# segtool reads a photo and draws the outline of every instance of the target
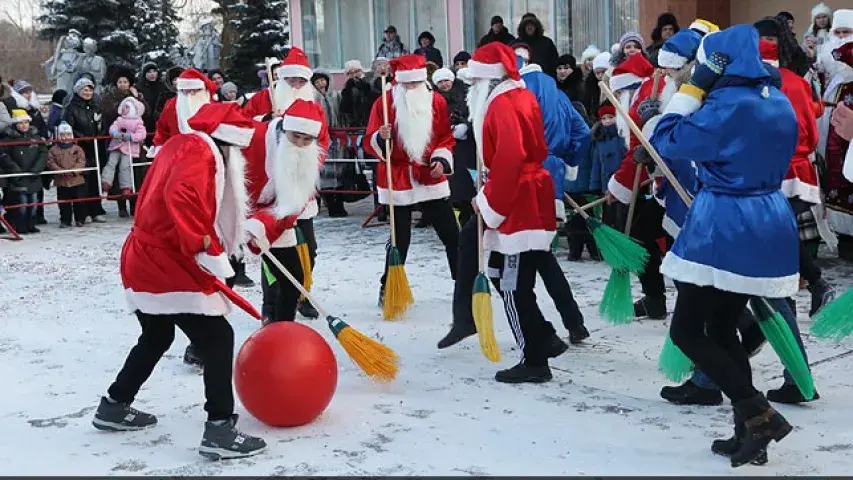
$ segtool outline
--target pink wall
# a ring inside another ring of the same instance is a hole
[[[290,37],[291,45],[303,48],[303,40],[301,20],[301,4],[300,0],[289,0],[289,9],[288,9],[290,21]]]
[[[448,42],[450,51],[445,53],[444,57],[447,62],[451,62],[456,53],[464,49],[464,25],[463,12],[464,14],[463,0],[446,0],[446,9],[448,20],[447,30],[448,34]]]

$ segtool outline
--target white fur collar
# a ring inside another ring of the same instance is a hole
[[[520,69],[519,73],[521,74],[519,75],[524,75],[531,72],[542,72],[542,69],[540,65],[533,63],[526,65]]]

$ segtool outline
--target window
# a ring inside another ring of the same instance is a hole
[[[383,32],[387,26],[392,25],[397,29],[398,36],[408,51],[412,52],[420,47],[416,38],[421,32],[428,31],[435,37],[436,41],[434,46],[440,50],[446,65],[448,57],[452,58],[453,53],[448,53],[446,1],[438,0],[372,0],[376,29],[376,49],[383,40]]]
[[[517,33],[517,28],[522,16],[529,12],[535,14],[543,25],[545,35],[552,38],[554,34],[551,28],[551,11],[554,0],[464,0],[465,28],[464,36],[466,49],[470,54],[475,50],[480,39],[487,34],[491,27],[490,23],[493,16],[500,15],[504,21],[504,25],[514,37]],[[565,2],[566,0],[556,0]]]
[[[370,17],[369,13],[356,14],[363,11],[363,0],[301,0],[302,18],[303,47],[313,68],[340,69],[347,60],[358,59],[368,67],[373,59]]]

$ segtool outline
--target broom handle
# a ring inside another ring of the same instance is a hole
[[[598,199],[591,202],[587,203],[580,207],[580,210],[587,211],[599,206],[607,202],[607,197],[603,197]],[[638,187],[644,187],[652,183],[652,179],[645,179]]]
[[[564,198],[570,205],[576,213],[580,215],[585,220],[589,220],[590,216],[584,211],[584,209],[579,206],[576,201],[569,196],[569,195],[564,193]]]
[[[477,226],[478,232],[477,236],[478,246],[478,268],[481,273],[485,272],[485,266],[483,246],[483,240],[484,228],[482,215],[478,208],[477,217]],[[476,154],[477,168],[477,194],[482,189],[483,163],[481,155],[478,151]]]
[[[397,243],[396,244],[395,222],[393,190],[390,152],[391,150],[391,144],[390,139],[385,139],[385,157],[388,188],[389,208],[389,213],[391,232],[391,243],[392,247],[396,247]],[[386,75],[381,75],[381,95],[383,111],[383,125],[387,125],[389,120],[388,111],[388,102],[386,92]]]
[[[261,248],[261,252],[264,258],[270,261],[301,293],[318,311],[323,317],[328,317],[329,313],[319,304],[316,301],[304,287],[275,256],[270,253],[269,249],[265,249]]]
[[[622,116],[631,130],[652,158],[657,166],[661,171],[688,207],[691,205],[692,201],[689,195],[680,183],[653,146],[649,142],[641,130],[622,106],[605,82],[599,82],[599,86],[601,90],[614,106],[619,114]]]
[[[640,179],[643,166],[641,163],[636,165],[634,180],[629,203],[628,214],[625,227],[625,234],[630,236],[630,233],[633,221],[633,217],[636,205],[636,201],[638,196]]]

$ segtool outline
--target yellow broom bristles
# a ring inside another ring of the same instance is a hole
[[[414,302],[414,300],[405,270],[404,265],[390,265],[388,269],[386,284],[383,301],[383,315],[385,320],[395,320],[400,318]]]
[[[298,255],[303,272],[303,287],[310,292],[313,282],[313,277],[310,259],[310,252],[306,243],[297,245],[296,247]]]
[[[487,359],[493,362],[500,362],[500,353],[494,331],[493,318],[493,313],[490,292],[478,292],[473,294],[472,301],[473,316],[482,352]]]
[[[370,378],[382,382],[389,382],[395,379],[399,368],[399,359],[395,352],[383,344],[366,336],[362,333],[347,325],[338,333],[337,339],[348,355]]]

